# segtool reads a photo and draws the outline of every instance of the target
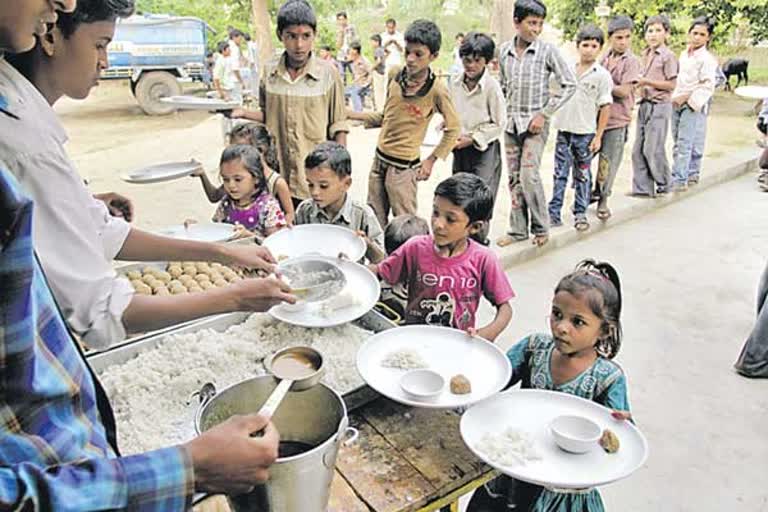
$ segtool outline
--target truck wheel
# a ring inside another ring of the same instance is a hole
[[[181,94],[182,89],[175,76],[170,73],[163,71],[155,71],[142,74],[136,87],[135,95],[139,105],[146,114],[151,115],[166,115],[175,111],[175,107],[159,102],[160,98],[172,96]]]

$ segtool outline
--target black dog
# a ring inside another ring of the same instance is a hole
[[[737,82],[736,87],[740,86],[743,78],[745,85],[748,85],[748,60],[741,58],[733,58],[735,59],[730,59],[723,64],[722,71],[726,78],[725,90],[727,91],[731,90],[730,82],[730,78],[733,74],[737,76]]]

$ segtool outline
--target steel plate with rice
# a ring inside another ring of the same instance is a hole
[[[503,389],[509,382],[511,375],[511,366],[505,354],[499,347],[482,338],[471,337],[464,332],[450,328],[421,325],[412,325],[389,330],[372,336],[358,351],[357,362],[358,371],[368,385],[380,393],[400,403],[416,407],[433,408],[455,408],[469,405],[485,399]],[[428,399],[420,399],[404,390],[401,381],[408,370],[427,369],[440,374],[447,383],[441,393]],[[460,394],[453,392],[449,383],[455,377],[461,375],[467,380],[471,389]]]
[[[133,171],[124,173],[120,175],[122,180],[133,184],[148,184],[168,181],[190,176],[192,173],[201,168],[201,164],[193,160],[188,161],[173,162],[149,166]]]
[[[610,410],[594,402],[567,393],[530,389],[514,389],[502,393],[472,407],[462,415],[460,426],[462,438],[471,451],[482,460],[502,472],[517,479],[545,487],[567,489],[585,489],[607,484],[627,477],[643,465],[648,457],[648,446],[644,435],[631,422],[613,419]],[[619,447],[617,453],[607,453],[596,441],[593,448],[584,453],[569,453],[558,446],[551,431],[553,419],[566,415],[579,416],[596,423],[600,429],[610,429],[618,439]],[[537,459],[513,464],[503,464],[498,461],[505,455],[501,453],[489,453],[489,438],[516,431],[528,437]]]

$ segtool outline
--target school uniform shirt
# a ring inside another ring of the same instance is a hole
[[[607,70],[598,63],[595,63],[579,77],[575,64],[572,69],[577,78],[576,91],[569,101],[557,112],[554,125],[557,130],[574,134],[596,134],[598,113],[600,108],[613,102],[613,81]]]
[[[505,95],[508,121],[506,128],[507,132],[521,134],[527,131],[533,116],[540,114],[549,119],[565,104],[575,91],[576,81],[575,75],[557,48],[553,45],[538,39],[529,45],[523,53],[522,57],[518,57],[516,50],[516,38],[502,45],[499,51],[500,71],[500,84]],[[560,87],[550,92],[550,80],[553,75]]]
[[[385,30],[380,35],[382,39],[382,47],[387,53],[385,64],[387,70],[401,65],[402,61],[402,55],[406,46],[403,33],[396,31],[392,34]],[[392,42],[396,42],[400,47],[400,49],[397,48]]]
[[[0,506],[4,510],[94,510],[181,511],[190,508],[194,489],[194,473],[191,460],[184,447],[176,446],[119,458],[110,444],[114,431],[106,428],[106,416],[112,417],[106,398],[59,314],[36,258],[32,232],[38,205],[24,195],[17,181],[0,165],[0,269],[2,325],[0,329],[0,407],[3,417],[0,428]],[[7,116],[9,103],[20,99],[7,97],[7,82],[0,91],[0,118]],[[5,140],[8,131],[1,131],[0,139]]]
[[[382,248],[384,247],[384,235],[383,230],[371,207],[353,200],[347,193],[344,204],[338,213],[332,218],[310,198],[304,201],[296,208],[295,225],[308,224],[331,224],[346,227],[355,232],[362,231],[373,241]]]
[[[332,63],[323,61],[312,55],[301,74],[293,81],[288,73],[284,54],[267,66],[260,88],[260,105],[265,117],[265,124],[275,137],[281,174],[288,184],[293,198],[304,199],[309,197],[304,164],[305,157],[321,142],[334,139],[337,133],[349,131],[345,110],[344,88],[337,69]]]
[[[679,70],[679,63],[674,53],[665,46],[654,49],[647,48],[643,51],[642,58],[643,71],[642,76],[648,80],[659,81],[670,81],[677,78]],[[644,101],[649,101],[653,103],[670,103],[673,91],[661,90],[651,86],[642,86],[640,94],[640,99]]]
[[[422,145],[431,117],[437,112],[443,114],[445,126],[442,139],[433,151],[433,155],[444,160],[451,152],[460,132],[460,123],[447,88],[430,69],[428,77],[423,87],[412,96],[404,96],[406,75],[405,68],[390,70],[387,96],[383,111],[368,113],[365,118],[365,124],[367,128],[381,127],[377,145],[378,151],[391,158],[405,162],[419,161]]]
[[[0,58],[0,94],[7,99],[6,110],[10,115],[0,113],[0,165],[12,173],[35,203],[34,228],[34,244],[43,268],[66,321],[89,347],[104,348],[125,338],[126,332],[122,322],[122,317],[135,292],[128,280],[119,277],[112,266],[112,261],[120,251],[131,229],[126,221],[111,216],[104,203],[94,198],[75,169],[64,148],[67,136],[53,109],[33,85],[4,60]]]
[[[431,234],[410,239],[378,265],[378,272],[382,279],[390,284],[405,283],[408,289],[408,302],[405,319],[407,324],[423,324],[445,326],[464,330],[475,326],[475,318],[481,295],[497,307],[511,300],[515,295],[494,251],[469,239],[465,252],[455,257],[445,257],[437,254]]]
[[[213,79],[219,81],[222,89],[230,91],[234,89],[235,85],[235,78],[231,70],[231,60],[218,53],[216,58],[213,70]]]
[[[687,104],[695,111],[700,112],[708,103],[714,93],[715,87],[715,76],[718,65],[717,61],[705,46],[692,52],[686,48],[680,55],[680,67],[675,89],[672,94],[673,99],[686,94],[690,94]]]
[[[503,93],[499,84],[486,69],[475,87],[470,92],[464,81],[464,73],[451,78],[449,84],[449,91],[461,124],[461,134],[472,138],[474,147],[480,151],[485,151],[491,143],[501,138],[506,124],[506,111]]]
[[[630,124],[635,101],[635,85],[639,80],[641,69],[639,60],[628,50],[623,54],[617,55],[612,51],[607,52],[603,57],[600,64],[607,69],[611,76],[615,86],[621,86],[627,84],[632,84],[629,95],[625,98],[621,98],[614,96],[609,120],[606,128],[607,130],[626,127]]]

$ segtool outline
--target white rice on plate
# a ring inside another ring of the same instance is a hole
[[[504,466],[511,467],[521,465],[534,461],[541,460],[541,457],[535,448],[534,443],[531,437],[528,433],[510,427],[500,434],[486,433],[475,447],[478,451],[482,453],[492,462]]]

